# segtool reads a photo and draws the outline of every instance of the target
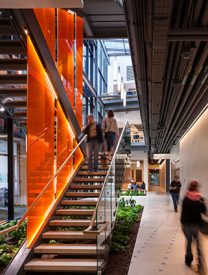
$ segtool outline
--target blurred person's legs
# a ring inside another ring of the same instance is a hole
[[[107,149],[108,155],[108,159],[111,160],[111,157],[113,153],[114,149],[115,133],[113,132],[108,132],[106,133]]]
[[[100,147],[100,143],[96,140],[95,140],[93,145],[94,149],[94,171],[97,171],[98,167],[98,156]]]
[[[178,203],[179,197],[179,193],[173,192],[170,193],[173,201],[173,204],[175,212],[177,212]]]
[[[88,168],[91,172],[93,169],[92,164],[92,160],[93,146],[94,143],[93,140],[90,140],[87,144],[87,152],[88,164]]]
[[[191,247],[192,243],[192,239],[193,235],[192,228],[190,225],[183,225],[182,228],[184,234],[186,239],[186,247],[185,262],[187,266],[191,266],[191,264],[193,260],[193,256]]]

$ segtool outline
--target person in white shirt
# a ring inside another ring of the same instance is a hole
[[[119,135],[119,131],[116,119],[114,118],[114,114],[112,110],[108,110],[107,115],[103,120],[102,123],[102,127],[105,134],[105,138],[107,145],[108,159],[111,160],[111,155],[113,154],[116,137],[118,140]]]

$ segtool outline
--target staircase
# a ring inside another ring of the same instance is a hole
[[[84,163],[65,194],[60,203],[53,216],[49,221],[47,230],[42,234],[40,244],[34,247],[34,253],[35,257],[24,266],[26,274],[35,273],[35,272],[49,274],[53,271],[57,274],[64,272],[75,274],[79,273],[84,274],[92,273],[96,274],[98,262],[97,260],[97,234],[83,232],[89,226],[102,188],[108,167],[103,168],[100,164],[97,172],[88,172],[86,164]],[[104,258],[105,250],[105,246],[103,245],[99,249],[99,254]],[[104,260],[98,261],[101,269],[104,264]]]
[[[12,23],[10,19],[4,10],[0,10],[0,103],[1,101],[12,116],[13,116],[16,122],[19,126],[24,128],[26,127],[27,105],[27,65],[26,52],[24,46],[20,40]]]

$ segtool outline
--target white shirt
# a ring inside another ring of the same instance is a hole
[[[102,127],[105,133],[108,132],[113,132],[117,135],[119,135],[119,131],[116,119],[113,117],[110,118],[106,117],[105,117],[102,122]]]

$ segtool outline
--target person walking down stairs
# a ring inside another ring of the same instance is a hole
[[[103,120],[102,123],[102,127],[104,131],[105,135],[105,138],[107,145],[108,159],[111,160],[111,156],[112,157],[115,145],[116,137],[118,140],[119,135],[119,131],[116,119],[114,118],[114,114],[112,110],[108,110],[107,115]]]
[[[87,124],[83,131],[86,135],[87,133],[87,149],[88,167],[89,171],[94,171],[96,172],[98,168],[98,156],[101,144],[103,143],[103,135],[101,127],[95,120],[93,114],[89,114],[87,118]],[[92,157],[94,153],[94,160],[92,160]]]

